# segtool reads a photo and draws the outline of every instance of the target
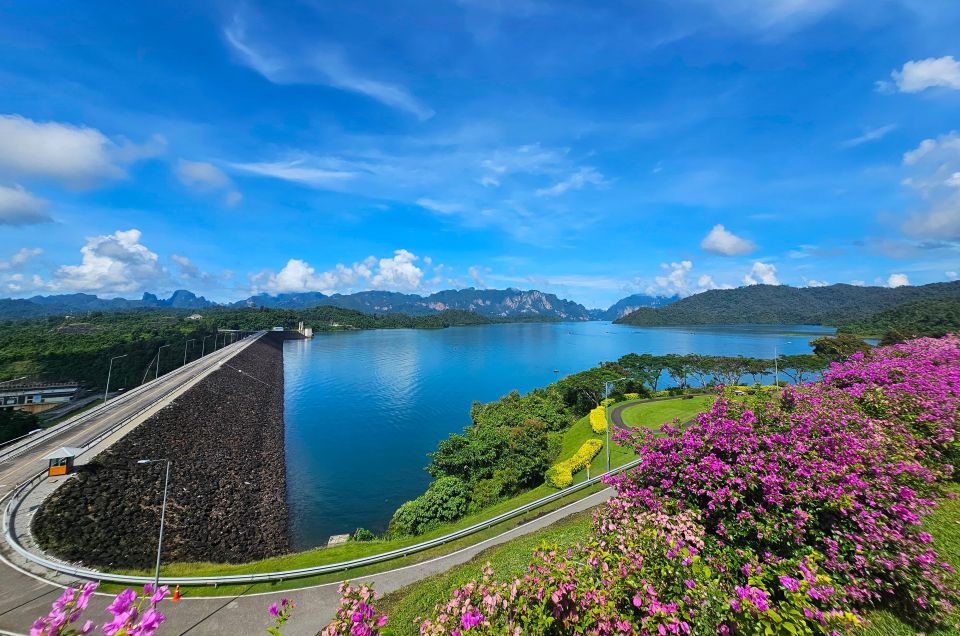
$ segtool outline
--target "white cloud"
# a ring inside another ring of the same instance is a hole
[[[886,284],[890,287],[897,287],[910,285],[910,281],[907,275],[902,273],[894,273],[889,276]]]
[[[426,209],[442,214],[451,214],[462,211],[465,208],[460,204],[448,202],[443,202],[428,198],[419,198],[416,202],[417,205]]]
[[[230,164],[232,168],[260,176],[276,178],[314,187],[326,188],[332,185],[358,176],[358,172],[322,168],[305,165],[303,160],[293,160],[295,161],[236,163]]]
[[[387,289],[397,291],[413,291],[419,288],[423,277],[423,271],[414,264],[418,257],[405,249],[395,250],[395,256],[391,258],[383,258],[379,260],[377,269],[370,281],[372,287],[376,289]]]
[[[583,167],[565,179],[549,187],[536,190],[535,194],[538,196],[558,196],[565,193],[570,190],[578,190],[583,188],[586,184],[599,185],[604,183],[603,175],[591,167]]]
[[[47,201],[32,194],[17,184],[12,187],[0,185],[0,225],[10,225],[14,226],[29,225],[51,222],[52,220],[47,211],[48,205]]]
[[[266,47],[252,42],[247,33],[243,20],[237,14],[231,24],[224,28],[225,39],[245,64],[262,75],[272,83],[281,84],[320,84],[366,96],[388,106],[413,114],[420,120],[430,119],[436,113],[417,99],[405,88],[396,84],[371,78],[351,67],[340,52],[335,50],[313,50],[289,56],[285,54],[272,51],[265,51]]]
[[[701,242],[701,248],[708,252],[728,256],[736,256],[748,254],[752,252],[756,249],[756,244],[749,240],[741,238],[730,232],[721,224],[716,224]]]
[[[18,268],[31,259],[42,254],[43,250],[39,248],[22,248],[6,261],[0,261],[0,271],[6,271]]]
[[[721,17],[738,28],[750,28],[761,33],[766,37],[790,32],[817,21],[836,7],[843,0],[725,0],[721,2],[706,0],[701,1],[720,13]]]
[[[954,279],[958,277],[958,275],[956,271],[945,271],[945,276],[950,279]]]
[[[677,262],[665,263],[660,264],[663,274],[655,277],[653,284],[645,285],[642,280],[638,279],[634,283],[644,290],[646,294],[651,295],[674,296],[672,295],[687,296],[712,289],[729,289],[730,285],[718,285],[710,274],[705,274],[698,276],[695,285],[691,282],[690,277],[694,267],[692,261],[687,260]]]
[[[914,149],[903,154],[903,164],[911,172],[902,183],[915,190],[926,203],[925,208],[910,215],[902,225],[904,234],[922,239],[955,240],[960,237],[960,173],[960,134],[953,131],[935,138],[925,139]]]
[[[234,207],[242,201],[243,197],[242,193],[234,190],[227,193],[225,197],[225,204],[229,207]]]
[[[754,285],[758,284],[773,285],[779,285],[780,281],[777,277],[777,270],[775,265],[758,261],[753,263],[750,271],[742,277],[745,285]]]
[[[224,204],[230,207],[239,204],[243,197],[239,191],[231,189],[233,184],[229,177],[218,167],[208,162],[196,162],[183,159],[179,159],[174,168],[175,175],[182,184],[200,193],[208,193],[229,189],[224,198]]]
[[[825,281],[821,281],[816,279],[806,279],[804,282],[806,287],[825,287],[830,285],[830,283]]]
[[[858,279],[850,280],[850,284],[856,286],[861,286],[861,287],[866,285],[866,281]]]
[[[498,179],[492,176],[486,175],[479,180],[480,185],[487,187],[498,187],[502,184]]]
[[[188,257],[176,254],[170,254],[170,260],[176,264],[181,278],[190,282],[198,282],[205,283],[212,280],[214,276],[207,272],[202,271],[198,266],[191,261]]]
[[[175,173],[180,182],[189,187],[202,191],[217,190],[228,186],[230,181],[226,174],[212,164],[205,162],[197,162],[180,159],[175,166]]]
[[[908,93],[914,93],[937,87],[960,90],[960,63],[950,55],[938,58],[929,58],[905,63],[900,70],[895,70],[890,74],[898,91]],[[883,88],[889,83],[882,83]]]
[[[73,186],[88,186],[100,180],[121,178],[126,175],[122,165],[161,153],[165,144],[162,137],[156,137],[141,146],[125,141],[118,145],[97,129],[54,122],[38,122],[16,115],[0,115],[0,168],[20,176],[55,179]]]
[[[327,295],[352,291],[358,286],[372,289],[411,292],[421,288],[424,272],[415,264],[419,257],[404,249],[395,250],[393,257],[378,259],[372,256],[350,266],[338,264],[331,270],[320,272],[304,260],[291,258],[280,272],[265,271],[250,277],[254,291],[266,291],[270,293],[284,293],[318,291]]]
[[[471,266],[468,270],[469,275],[477,287],[482,289],[487,287],[487,284],[483,277],[482,273],[479,268],[475,266]]]
[[[65,265],[58,268],[54,279],[49,286],[56,291],[82,291],[104,293],[127,293],[145,289],[152,285],[168,283],[169,275],[160,264],[157,254],[140,243],[142,235],[137,228],[125,231],[118,231],[113,234],[88,237],[85,244],[81,249],[82,260],[80,265]]]
[[[894,124],[890,124],[874,129],[869,129],[859,136],[843,141],[840,145],[844,148],[850,148],[858,146],[868,142],[880,140],[898,127]]]

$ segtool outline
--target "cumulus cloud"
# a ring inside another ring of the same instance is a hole
[[[701,242],[701,248],[708,252],[726,256],[738,256],[748,254],[752,252],[756,249],[756,244],[752,241],[737,236],[729,231],[721,224],[716,224]]]
[[[42,254],[43,250],[39,248],[22,248],[12,255],[8,260],[0,261],[0,271],[7,271],[18,268],[31,259]]]
[[[272,293],[284,293],[317,291],[329,295],[334,293],[351,291],[358,286],[374,289],[408,292],[418,291],[423,281],[424,271],[415,264],[419,259],[416,255],[404,249],[395,250],[393,258],[378,258],[371,256],[350,266],[338,264],[331,270],[319,272],[307,262],[301,259],[290,259],[280,272],[265,271],[249,277],[255,291],[266,291]]]
[[[74,186],[88,186],[101,180],[122,178],[126,174],[122,165],[159,154],[166,145],[162,137],[155,137],[141,146],[125,140],[118,145],[97,129],[56,122],[38,122],[16,115],[0,115],[0,168],[15,175],[53,179]]]
[[[0,225],[9,225],[13,226],[32,225],[51,222],[53,220],[48,213],[48,201],[32,194],[19,185],[15,185],[11,187],[0,185]]]
[[[142,290],[155,285],[165,285],[169,283],[169,275],[159,262],[159,256],[141,243],[142,234],[137,228],[124,231],[117,230],[114,234],[87,237],[86,243],[81,249],[81,263],[77,265],[66,265],[59,267],[49,287],[56,291],[81,291],[103,293],[128,293]]]
[[[232,189],[233,185],[229,177],[215,165],[207,162],[198,162],[180,159],[174,167],[175,175],[182,184],[198,192],[205,193],[225,190],[229,190],[224,199],[225,204],[232,207],[242,201],[242,194],[238,191]]]
[[[901,69],[892,71],[891,75],[893,82],[879,82],[878,87],[882,90],[889,91],[895,89],[901,92],[914,93],[938,87],[956,90],[960,90],[960,63],[950,55],[938,58],[928,58],[921,60],[906,62]]]
[[[660,267],[662,271],[661,275],[655,276],[652,284],[644,285],[642,280],[638,279],[635,282],[637,286],[643,289],[646,294],[651,295],[674,296],[672,295],[687,296],[712,289],[729,289],[730,285],[718,285],[710,274],[703,274],[696,277],[696,282],[692,281],[694,265],[691,260],[683,260],[678,262],[661,263]]]
[[[894,273],[889,276],[887,281],[887,285],[892,288],[910,285],[909,279],[907,275],[902,273]]]
[[[536,190],[535,195],[542,197],[546,196],[548,197],[559,196],[571,190],[578,190],[589,184],[594,185],[600,185],[604,183],[603,175],[591,167],[583,167],[565,179],[549,187],[543,188]]]
[[[823,287],[831,285],[829,282],[817,280],[818,279],[805,279],[804,283],[806,287]]]
[[[750,271],[742,277],[745,285],[754,285],[758,284],[773,285],[779,285],[780,282],[777,276],[777,270],[775,265],[758,261],[753,263]]]
[[[950,279],[956,279],[958,276],[957,272],[950,270],[952,271],[947,271],[945,272],[945,276]]]

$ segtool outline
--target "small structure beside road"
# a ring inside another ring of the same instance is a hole
[[[83,449],[72,447],[61,447],[45,456],[43,459],[48,461],[48,477],[67,475],[73,470],[75,457],[81,453]]]

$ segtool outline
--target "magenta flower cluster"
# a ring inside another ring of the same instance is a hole
[[[642,461],[634,471],[610,481],[619,492],[596,516],[593,540],[564,552],[547,547],[537,553],[525,577],[498,583],[491,572],[458,590],[419,625],[421,635],[537,634],[674,634],[853,633],[862,623],[863,609],[888,605],[922,627],[950,622],[957,598],[957,575],[934,551],[931,537],[920,525],[942,495],[942,484],[953,476],[958,446],[956,427],[960,410],[960,339],[951,336],[940,339],[923,339],[854,356],[849,362],[834,365],[819,383],[787,388],[781,396],[744,399],[722,394],[711,410],[683,430],[668,426],[659,437],[640,430],[622,435],[620,440],[634,445]]]
[[[387,616],[378,612],[375,608],[376,595],[371,586],[363,585],[356,588],[345,582],[338,588],[341,598],[334,620],[321,631],[321,636],[370,636],[381,633],[381,629],[387,624]]]
[[[157,605],[170,594],[166,585],[156,589],[149,583],[144,586],[142,596],[131,589],[127,589],[116,596],[106,609],[112,616],[111,620],[103,624],[100,628],[101,633],[107,636],[153,636],[165,619],[164,615],[157,610]],[[97,628],[93,620],[85,620],[80,627],[73,626],[80,622],[82,612],[88,607],[89,601],[97,588],[97,584],[90,582],[79,588],[67,588],[58,600],[54,602],[48,616],[37,619],[31,628],[30,636],[72,636],[78,634],[90,634]]]

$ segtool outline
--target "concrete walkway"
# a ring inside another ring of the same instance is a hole
[[[271,620],[266,609],[281,598],[290,598],[298,607],[284,629],[284,636],[314,636],[333,618],[339,599],[337,582],[297,590],[241,596],[184,598],[176,604],[165,602],[162,610],[169,618],[158,633],[199,635],[214,634],[244,635],[264,633]],[[388,593],[465,563],[487,548],[544,528],[565,517],[601,504],[614,494],[613,489],[606,489],[496,536],[450,554],[427,561],[364,577],[360,580],[373,583],[378,593]],[[50,604],[60,595],[61,589],[35,577],[15,570],[6,564],[0,571],[0,586],[3,590],[0,600],[0,634],[26,634],[33,620],[49,611]],[[84,616],[100,623],[109,615],[104,612],[113,595],[96,595]]]

